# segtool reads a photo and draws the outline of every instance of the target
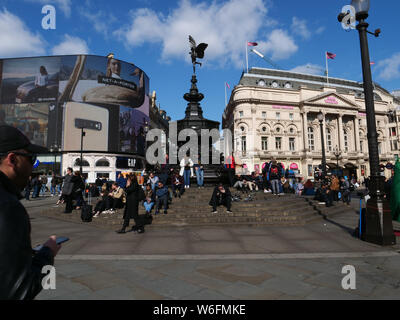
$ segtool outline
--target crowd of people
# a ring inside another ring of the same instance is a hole
[[[124,209],[124,225],[117,233],[125,233],[131,218],[135,220],[135,225],[132,230],[143,234],[145,222],[139,221],[138,206],[142,206],[146,213],[146,219],[151,221],[153,215],[164,214],[168,214],[168,208],[174,198],[182,197],[186,189],[191,188],[191,179],[196,178],[198,188],[204,188],[204,166],[199,162],[195,164],[187,155],[180,162],[180,169],[173,168],[168,166],[157,167],[152,171],[143,170],[139,177],[133,174],[126,176],[119,174],[115,182],[111,182],[107,177],[98,177],[94,183],[86,184],[84,178],[79,171],[73,172],[72,168],[68,168],[65,177],[59,177],[53,174],[50,183],[50,196],[60,195],[56,205],[65,204],[65,209],[64,213],[69,214],[75,209],[80,210],[84,203],[84,197],[96,198],[96,202],[93,212],[93,218],[115,214],[117,210]],[[354,178],[340,177],[333,175],[322,179],[317,173],[313,182],[310,178],[304,182],[302,178],[296,177],[292,171],[284,168],[282,164],[273,159],[264,164],[261,173],[253,172],[249,175],[241,175],[229,176],[229,185],[219,183],[210,194],[211,198],[209,204],[212,208],[212,212],[216,214],[218,206],[225,206],[228,213],[231,213],[232,196],[230,188],[243,193],[259,192],[270,193],[275,196],[280,196],[286,194],[295,194],[299,196],[314,196],[314,199],[327,206],[332,206],[334,202],[341,200],[349,205],[351,201],[351,192],[360,185]],[[32,198],[40,196],[46,191],[47,179],[45,174],[33,176],[25,190],[25,196],[27,200],[32,191]]]

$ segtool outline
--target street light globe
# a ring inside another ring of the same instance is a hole
[[[323,113],[321,111],[317,114],[317,118],[321,123],[323,121],[324,117]]]
[[[352,0],[351,4],[355,9],[356,10],[356,14],[363,13],[369,14],[368,13],[368,12],[370,8],[370,0]]]

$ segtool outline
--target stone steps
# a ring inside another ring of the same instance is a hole
[[[209,203],[213,189],[209,188],[199,189],[196,188],[186,189],[185,194],[180,198],[174,198],[168,210],[168,214],[164,215],[162,209],[158,215],[154,215],[154,208],[153,211],[153,222],[151,228],[158,228],[192,226],[213,226],[217,225],[236,226],[289,225],[287,226],[303,225],[309,222],[328,217],[341,212],[349,207],[340,204],[334,207],[327,208],[308,198],[304,197],[298,197],[291,194],[280,196],[275,196],[261,192],[254,194],[254,201],[244,202],[232,202],[232,213],[227,213],[225,207],[218,207],[216,214],[211,213],[212,208]],[[101,215],[97,218],[94,217],[90,225],[102,228],[115,228],[122,225],[123,215],[123,209],[119,209],[116,214],[108,215]],[[78,223],[82,223],[80,216],[80,211],[75,211],[71,214],[66,214],[62,213],[64,208],[51,208],[44,211],[43,215],[57,219]],[[143,206],[139,205],[139,214],[145,214]],[[242,200],[247,196],[242,195]]]

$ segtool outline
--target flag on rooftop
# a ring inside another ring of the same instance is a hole
[[[326,52],[326,55],[328,59],[335,59],[336,55],[336,54],[328,52]]]

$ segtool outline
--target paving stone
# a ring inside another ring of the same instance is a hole
[[[255,286],[239,281],[236,282],[230,285],[220,289],[218,289],[219,292],[225,295],[235,299],[246,299],[244,298],[252,295],[256,295],[264,291],[263,288],[258,287],[260,286]]]
[[[85,275],[77,277],[72,278],[71,281],[78,283],[85,286],[90,289],[90,290],[95,291],[114,286],[116,284],[125,284],[123,283],[125,282],[118,278],[118,273],[115,274],[96,271],[96,272],[93,273],[89,275]]]
[[[190,295],[186,297],[182,297],[182,299],[186,300],[229,300],[233,298],[228,296],[227,296],[216,291],[215,291],[208,289],[204,289]]]
[[[265,289],[271,289],[289,295],[295,296],[301,298],[306,296],[315,290],[316,287],[299,280],[290,279],[281,277],[275,277],[264,282],[261,286]]]
[[[359,300],[364,298],[354,293],[353,290],[345,291],[347,290],[338,290],[325,287],[320,287],[318,288],[317,288],[311,293],[305,297],[305,299],[310,300]]]
[[[118,286],[114,286],[94,291],[98,295],[103,296],[109,300],[132,300],[134,299],[134,295],[130,287],[119,285]]]
[[[85,275],[89,275],[95,272],[97,272],[96,271],[95,267],[83,262],[70,262],[69,264],[65,263],[61,265],[55,264],[56,270],[56,274],[58,275],[59,274],[68,279],[77,277]]]
[[[143,287],[153,292],[156,292],[161,295],[173,299],[181,299],[197,292],[203,289],[202,287],[191,284],[183,281],[179,281],[175,278],[164,278],[151,281],[146,279],[142,279],[138,284]]]

